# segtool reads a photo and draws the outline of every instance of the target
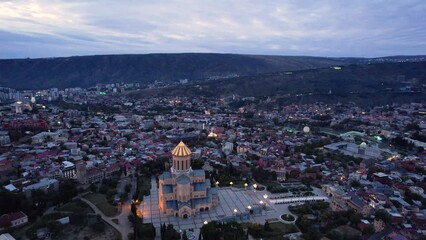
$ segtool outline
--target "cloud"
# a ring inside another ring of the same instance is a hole
[[[286,1],[272,0],[263,2],[252,0],[156,0],[91,1],[81,0],[72,1],[46,0],[17,0],[12,2],[0,0],[0,44],[7,47],[0,48],[0,58],[65,56],[72,55],[124,53],[179,52],[223,52],[261,54],[334,56],[373,56],[403,54],[425,54],[426,42],[426,15],[426,2],[419,0],[402,1],[368,0],[351,1],[329,0],[320,1],[312,0],[292,0]]]

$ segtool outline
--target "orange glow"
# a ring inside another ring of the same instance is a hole
[[[138,210],[136,210],[136,214],[138,218],[142,218],[143,217],[142,213]]]

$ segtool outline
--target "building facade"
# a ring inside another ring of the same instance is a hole
[[[28,216],[24,213],[21,210],[20,212],[16,212],[2,215],[1,217],[0,215],[0,227],[16,227],[24,224],[28,222]]]
[[[205,174],[204,170],[192,170],[191,165],[191,152],[187,146],[181,141],[174,149],[172,152],[173,160],[173,164],[170,170],[163,173],[159,178],[159,207],[161,212],[171,216],[187,218],[199,212],[208,211],[213,207],[218,205],[220,201],[218,195],[217,188],[211,188],[210,180],[205,178]]]

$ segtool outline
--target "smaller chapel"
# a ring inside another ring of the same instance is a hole
[[[211,188],[210,180],[205,178],[205,170],[192,170],[191,165],[191,151],[182,141],[172,150],[173,162],[170,171],[165,171],[159,178],[159,207],[161,212],[171,216],[176,216],[183,218],[187,218],[199,212],[208,211],[214,206],[218,205],[220,200],[219,199],[217,188]]]

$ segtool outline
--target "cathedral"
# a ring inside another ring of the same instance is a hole
[[[216,188],[211,188],[210,180],[205,178],[205,170],[192,170],[191,165],[191,151],[182,141],[172,150],[173,162],[170,171],[165,171],[159,178],[159,207],[161,212],[171,216],[187,218],[199,212],[208,211],[214,206],[218,206],[219,202],[218,192]]]

